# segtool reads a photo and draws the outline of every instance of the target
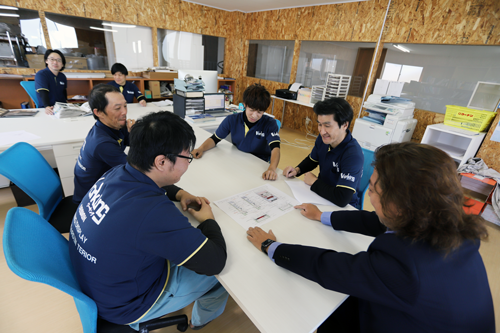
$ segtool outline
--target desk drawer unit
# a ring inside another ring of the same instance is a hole
[[[74,191],[74,168],[81,148],[83,144],[83,141],[79,141],[66,144],[58,145],[54,145],[53,148],[55,158],[61,180],[63,190],[66,197],[73,195]]]

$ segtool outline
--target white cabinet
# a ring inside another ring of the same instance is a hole
[[[427,127],[423,137],[421,143],[431,145],[441,149],[450,155],[457,163],[460,166],[465,163],[470,158],[475,156],[487,132],[477,133],[448,126],[441,124],[427,125]]]
[[[74,168],[77,161],[80,150],[83,144],[83,141],[72,142],[72,143],[57,145],[52,146],[61,181],[63,190],[65,197],[73,195],[74,191]]]

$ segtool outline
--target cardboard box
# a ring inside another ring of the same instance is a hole
[[[148,81],[148,85],[149,89],[151,92],[152,98],[161,98],[160,86],[160,82],[158,81]]]
[[[152,98],[152,94],[150,90],[145,90],[145,94],[144,94],[146,99],[150,99]]]
[[[172,80],[179,77],[177,72],[160,72],[146,71],[142,73],[142,75],[144,78],[161,80]]]
[[[470,173],[461,173],[461,183],[466,199],[464,209],[467,214],[481,215],[487,204],[492,204],[491,200],[493,192],[496,186],[496,182],[495,180]]]
[[[86,70],[88,69],[87,60],[86,58],[80,57],[65,57],[66,61],[66,64],[65,69],[77,69]]]
[[[299,101],[305,103],[309,103],[310,101],[312,92],[311,89],[305,88],[300,88],[298,92],[297,101]]]
[[[26,57],[28,61],[30,69],[31,68],[42,69],[46,67],[45,64],[44,59],[44,55],[34,54],[26,54]]]

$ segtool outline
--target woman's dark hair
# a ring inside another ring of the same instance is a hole
[[[126,160],[133,166],[142,172],[148,172],[154,164],[155,158],[160,155],[165,155],[172,163],[176,162],[177,157],[175,156],[186,150],[190,151],[195,147],[196,139],[193,129],[188,123],[178,116],[170,112],[164,111],[152,113],[138,120],[132,127],[130,134],[130,149]]]
[[[378,179],[374,185],[379,184],[381,191],[380,202],[389,228],[396,232],[399,236],[429,243],[433,247],[448,253],[457,248],[466,240],[486,239],[488,235],[484,223],[484,219],[479,216],[466,214],[463,208],[465,199],[454,161],[446,153],[439,149],[429,145],[410,142],[405,142],[383,146],[376,151],[375,156],[374,167],[378,174]]]
[[[46,62],[48,58],[51,53],[55,53],[59,55],[61,57],[63,66],[60,71],[62,71],[66,68],[65,67],[66,62],[65,57],[62,53],[62,52],[56,49],[49,49],[45,52],[44,57],[44,61],[46,68],[48,65]]]
[[[114,92],[121,93],[116,87],[109,84],[98,84],[92,89],[89,95],[89,105],[92,111],[96,109],[106,114],[105,108],[108,104],[108,100],[105,95],[110,92]],[[93,112],[93,117],[97,120],[99,119]]]
[[[257,111],[266,111],[269,106],[271,102],[271,96],[264,86],[256,83],[246,88],[243,94],[243,102],[245,105],[247,107]]]
[[[335,120],[338,124],[339,128],[347,122],[347,126],[349,127],[352,121],[353,117],[353,111],[350,105],[344,98],[334,97],[315,103],[313,109],[316,115],[333,115]]]
[[[128,75],[128,71],[126,67],[122,64],[120,63],[116,63],[112,65],[111,72],[114,76],[115,73],[120,72],[124,75]]]

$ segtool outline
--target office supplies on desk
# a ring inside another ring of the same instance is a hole
[[[0,108],[0,117],[5,118],[24,117],[30,117],[35,116],[38,112],[38,110],[23,109],[21,110],[11,110]]]
[[[73,104],[56,102],[54,106],[53,112],[55,118],[67,118],[84,116],[93,114],[93,113],[84,107],[77,106]]]
[[[209,114],[193,114],[195,115],[190,115],[186,117],[185,118],[186,121],[193,123],[201,123],[212,122],[216,121],[216,117]]]
[[[295,83],[289,85],[288,89],[277,89],[276,92],[276,96],[282,98],[296,100],[298,95],[298,90],[303,87],[301,83]]]

